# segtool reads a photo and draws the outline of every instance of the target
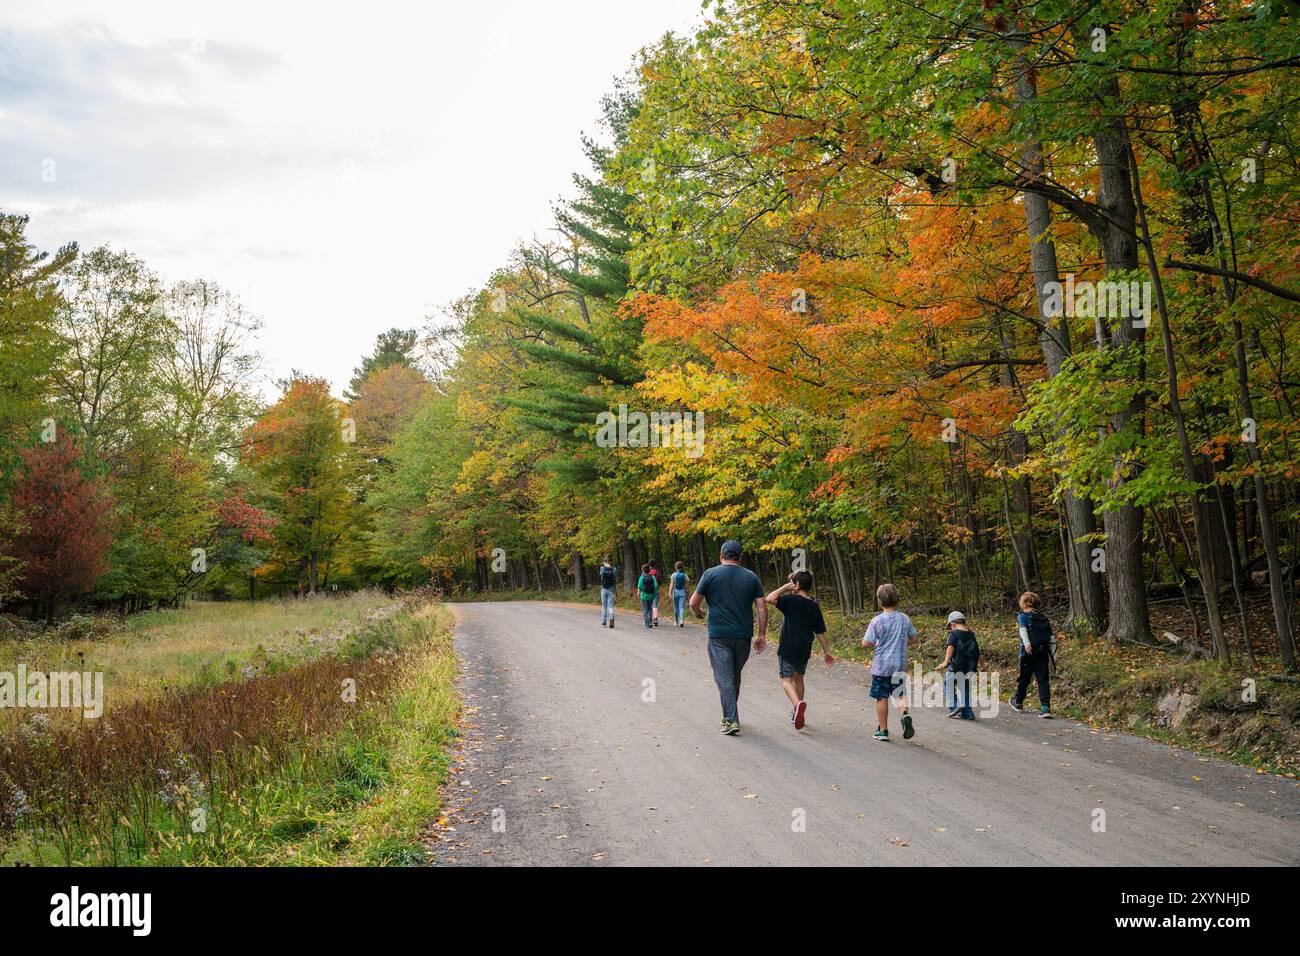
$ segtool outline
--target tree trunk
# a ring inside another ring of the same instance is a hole
[[[585,570],[582,557],[578,550],[573,549],[571,553],[571,560],[575,591],[580,593],[586,589],[586,583]]]
[[[1154,298],[1161,324],[1161,338],[1168,382],[1168,398],[1183,465],[1184,478],[1198,486],[1194,496],[1192,512],[1196,540],[1199,576],[1206,607],[1211,638],[1217,659],[1226,662],[1230,660],[1218,598],[1219,575],[1215,565],[1214,539],[1208,517],[1213,503],[1204,487],[1198,483],[1198,466],[1188,435],[1178,384],[1178,369],[1162,279],[1157,265],[1139,179],[1136,172],[1136,159],[1130,151],[1134,169],[1133,185],[1136,208],[1140,214],[1141,234],[1154,291]]]
[[[1106,609],[1101,576],[1091,571],[1091,538],[1097,531],[1095,511],[1091,500],[1067,490],[1059,493],[1064,516],[1066,534],[1062,545],[1069,600],[1069,613],[1064,627],[1072,633],[1098,634],[1106,627]],[[1039,342],[1049,378],[1058,375],[1071,352],[1070,331],[1064,314],[1054,321],[1044,315],[1045,287],[1060,280],[1056,249],[1050,234],[1052,219],[1048,199],[1040,193],[1024,191],[1022,201],[1030,244],[1030,261],[1040,322]],[[1023,140],[1021,158],[1022,176],[1029,182],[1044,179],[1046,168],[1041,142],[1032,135]],[[1036,80],[1030,69],[1020,68],[1015,85],[1017,102],[1029,107],[1037,98]],[[1028,41],[1012,39],[1013,44],[1022,50]]]
[[[621,533],[621,542],[624,590],[629,591],[635,589],[638,572],[636,549],[625,527]]]
[[[1120,104],[1121,92],[1117,79],[1113,75],[1100,82],[1099,97],[1106,105],[1092,135],[1099,173],[1098,205],[1102,213],[1086,223],[1102,249],[1107,275],[1131,272],[1139,267],[1136,228],[1136,210],[1131,185],[1129,134]],[[1143,553],[1143,508],[1126,502],[1113,505],[1102,514],[1106,535],[1106,572],[1109,588],[1107,637],[1112,641],[1151,642]],[[1130,315],[1121,317],[1110,329],[1102,316],[1096,318],[1097,348],[1136,356],[1139,382],[1145,379],[1145,330]],[[1112,415],[1111,427],[1116,433],[1142,429],[1146,401],[1139,389],[1123,409]],[[1117,458],[1111,485],[1117,496],[1130,478],[1132,465]]]

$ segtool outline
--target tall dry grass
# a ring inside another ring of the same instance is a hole
[[[332,738],[359,724],[394,692],[410,647],[428,633],[427,623],[404,613],[390,617],[375,617],[360,625],[325,656],[281,670],[231,680],[212,686],[192,686],[133,701],[81,726],[55,723],[40,713],[30,714],[17,732],[0,737],[0,853],[28,843],[31,857],[40,858],[53,846],[65,863],[92,861],[111,865],[139,861],[176,834],[199,832],[220,847],[227,819],[249,820],[250,807],[231,808],[284,765],[309,763],[328,749]]]

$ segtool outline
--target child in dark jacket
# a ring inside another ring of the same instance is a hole
[[[948,718],[976,719],[973,708],[980,657],[980,648],[974,632],[969,629],[963,612],[954,611],[949,614],[947,622],[948,633],[944,660],[940,665],[940,671],[945,673],[945,700],[949,709]]]
[[[1040,597],[1032,592],[1024,592],[1019,601],[1018,629],[1020,640],[1019,676],[1016,689],[1010,702],[1013,710],[1022,711],[1025,696],[1031,679],[1036,680],[1040,702],[1039,717],[1051,719],[1050,702],[1050,682],[1049,667],[1054,658],[1056,642],[1049,619],[1039,609]]]

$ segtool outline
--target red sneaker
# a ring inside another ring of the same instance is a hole
[[[794,718],[794,728],[801,729],[805,726],[806,701],[800,701],[796,706]]]

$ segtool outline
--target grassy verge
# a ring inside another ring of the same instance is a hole
[[[0,631],[0,670],[11,670],[18,661],[33,670],[103,672],[110,707],[150,698],[165,691],[197,685],[211,686],[241,674],[285,668],[339,651],[340,645],[365,622],[395,610],[401,603],[378,591],[364,591],[336,597],[323,595],[301,600],[289,598],[251,602],[193,602],[184,608],[144,612],[121,623],[114,617],[84,618],[85,626],[13,631],[7,639]]]
[[[150,865],[405,864],[422,859],[419,831],[437,814],[447,743],[454,734],[456,664],[445,610],[413,600],[397,613],[361,623],[325,656],[210,687],[197,685],[124,706],[100,721],[71,729],[46,723],[0,740],[0,863]]]

